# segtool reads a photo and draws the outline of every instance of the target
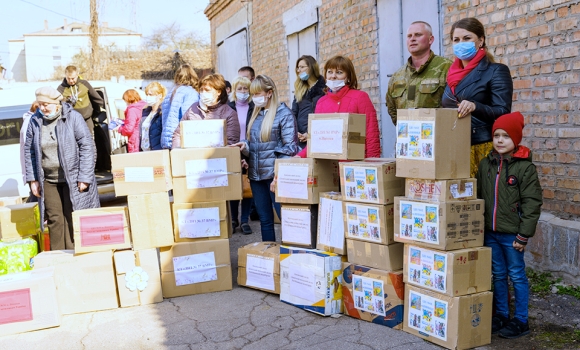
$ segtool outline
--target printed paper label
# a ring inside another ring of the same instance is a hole
[[[440,339],[446,342],[447,338],[447,328],[448,306],[447,302],[430,297],[414,291],[410,292],[408,322],[408,326],[426,334]]]
[[[408,270],[407,270],[409,282],[420,286],[424,288],[431,289],[439,292],[446,293],[447,255],[430,250],[422,249],[411,245],[409,248],[408,266]]]
[[[341,119],[332,119],[330,120],[327,119],[323,120],[312,120],[311,125],[311,139],[308,146],[311,153],[320,153],[341,154],[343,151],[343,143],[344,121]]]
[[[0,292],[0,325],[19,322],[32,321],[33,319],[33,314],[31,301],[30,288],[14,290]]]
[[[319,218],[320,222],[318,236],[319,243],[328,246],[340,249],[344,249],[344,233],[343,210],[342,201],[325,198],[320,198],[319,213]]]
[[[425,203],[400,201],[400,238],[435,244],[439,244],[439,221],[438,206]]]
[[[224,124],[223,120],[196,120],[194,121],[184,121],[180,130],[183,136],[183,141],[182,148],[202,148],[223,147],[225,146],[224,135]]]
[[[316,297],[316,280],[314,271],[307,269],[294,265],[290,265],[289,272],[290,294],[296,297],[307,300],[310,304],[317,302]]]
[[[176,286],[180,286],[217,280],[217,273],[214,253],[213,251],[204,253],[190,255],[173,258],[174,270]]]
[[[284,208],[282,208],[282,219],[281,223],[282,235],[282,241],[285,242],[308,245],[312,244],[311,223],[311,215],[309,210],[299,210]]]
[[[127,167],[124,169],[125,175],[125,182],[154,182],[154,167]]]
[[[275,290],[274,275],[274,258],[250,254],[247,255],[246,270],[246,285],[254,287],[273,291]]]
[[[460,199],[458,198],[472,197],[474,192],[473,183],[474,182],[466,182],[465,185],[464,191],[460,191],[459,185],[457,184],[452,184],[449,189],[451,194],[452,194],[453,198]]]
[[[103,245],[117,244],[121,244],[125,243],[124,217],[123,214],[108,214],[106,215],[102,215],[84,216],[80,217],[80,229],[81,247],[87,247]]]
[[[185,162],[187,188],[190,189],[202,188],[221,187],[228,187],[228,183],[227,158],[215,158],[213,159],[205,159],[189,160]]]
[[[377,168],[373,167],[351,167],[345,166],[344,170],[345,190],[347,199],[352,200],[357,200],[376,203],[379,202],[378,194],[377,173]]]
[[[361,276],[353,275],[353,289],[352,293],[354,301],[354,308],[377,315],[385,316],[385,313],[383,281]]]
[[[220,224],[219,207],[212,207],[210,208],[179,209],[178,212],[179,237],[183,238],[220,237]]]
[[[435,127],[435,121],[401,121],[397,123],[397,133],[396,156],[398,158],[433,161],[435,153],[434,145]]]
[[[308,199],[308,180],[309,164],[296,164],[284,163],[278,165],[277,182],[277,195],[280,197],[302,199]]]
[[[374,242],[381,242],[380,222],[378,210],[377,208],[353,204],[350,203],[346,206],[347,210],[347,230],[348,228],[347,236]]]

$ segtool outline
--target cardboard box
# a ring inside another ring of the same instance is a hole
[[[319,204],[319,194],[323,192],[339,190],[338,162],[333,160],[306,158],[284,158],[275,160],[276,188],[276,202],[282,203],[301,204]]]
[[[127,200],[130,220],[131,234],[134,250],[139,250],[158,247],[169,246],[174,243],[173,233],[172,216],[170,207],[169,196],[167,192],[161,192],[153,194],[128,195]]]
[[[283,244],[308,248],[316,248],[317,238],[318,205],[304,205],[282,204],[281,209],[281,240]]]
[[[38,244],[36,240],[28,236],[27,238],[8,241],[0,241],[0,275],[3,275],[31,270],[33,268],[30,264],[31,260],[38,254]]]
[[[116,251],[113,256],[114,260],[118,294],[121,307],[126,307],[158,303],[163,301],[160,273],[158,254],[156,248],[135,251],[131,250],[120,251]]]
[[[237,281],[238,285],[257,289],[276,294],[280,294],[280,245],[275,242],[256,242],[244,246],[238,249],[238,272]]]
[[[359,160],[364,159],[365,155],[366,129],[366,115],[362,114],[336,113],[329,113],[327,114],[309,114],[307,144],[308,142],[307,154],[308,158],[330,159],[341,160]]]
[[[449,180],[438,180],[416,179],[406,179],[405,184],[405,196],[409,199],[413,199],[433,201],[443,201],[466,200],[477,199],[477,181],[474,177],[469,179]]]
[[[60,326],[61,320],[61,315],[56,294],[56,289],[54,275],[54,268],[44,268],[4,276],[0,276],[0,336],[3,336]]]
[[[316,248],[319,250],[331,252],[345,256],[346,248],[344,233],[342,195],[338,192],[325,192],[320,194],[320,199],[318,219],[318,231]]]
[[[404,180],[395,176],[395,159],[369,158],[367,160],[354,162],[340,162],[341,191],[343,195],[343,200],[348,201],[377,204],[392,204],[395,196],[403,195],[404,191]]]
[[[116,196],[122,196],[136,194],[144,194],[170,191],[173,188],[171,171],[169,150],[154,151],[118,154],[111,155],[112,171]]]
[[[232,290],[232,274],[230,258],[229,240],[225,239],[219,240],[179,243],[171,247],[160,248],[161,275],[163,296],[167,298],[229,290]]]
[[[83,253],[131,248],[131,241],[129,228],[127,207],[105,207],[101,208],[87,209],[74,211],[72,215],[73,219],[74,235],[75,253]]]
[[[484,246],[484,201],[480,199],[460,201],[436,202],[409,200],[404,197],[396,197],[394,206],[395,212],[394,222],[395,242],[409,243],[429,248],[443,250],[452,250]]]
[[[493,292],[485,292],[457,297],[451,297],[408,285],[406,285],[405,304],[405,319],[403,325],[404,331],[449,349],[470,349],[491,343],[491,335]]]
[[[349,316],[395,329],[402,329],[404,309],[404,295],[405,291],[402,271],[392,272],[375,269],[350,263],[343,263],[343,277],[342,288],[344,309],[344,313]]]
[[[235,147],[217,148],[175,149],[171,151],[171,158],[174,186],[174,202],[179,203],[187,203],[204,201],[233,200],[242,200],[241,158],[239,148]]]
[[[404,258],[404,282],[418,287],[435,291],[439,293],[451,296],[458,296],[477,293],[491,290],[491,247],[481,247],[456,250],[447,252],[423,248],[405,243]]]
[[[0,200],[0,207],[9,205],[13,205],[22,204],[22,197],[18,196],[13,196],[15,197],[1,197]]]
[[[358,265],[362,265],[377,269],[389,271],[395,271],[403,269],[403,244],[397,243],[389,245],[385,245],[349,239],[346,239],[347,245],[347,250],[348,262],[350,262]]]
[[[223,147],[227,146],[226,125],[226,119],[205,119],[203,120],[188,120],[180,122],[180,130],[181,148],[200,148]]]
[[[459,119],[457,109],[442,109],[405,109],[397,110],[397,139],[396,148],[397,168],[396,173],[397,177],[440,180],[445,179],[458,179],[469,178],[470,172],[470,164],[471,120],[470,116]]]
[[[231,221],[229,217],[229,206],[227,201],[215,201],[213,202],[179,203],[174,203],[172,209],[174,228],[174,238],[175,242],[192,242],[206,240],[225,239],[229,237],[232,230]]]
[[[7,240],[20,239],[28,236],[40,234],[40,215],[38,203],[24,203],[26,204],[7,205],[9,206],[0,207],[0,240]]]
[[[113,255],[111,251],[75,255],[72,250],[61,250],[57,251],[42,252],[34,258],[34,269],[49,267],[55,267],[55,279],[59,304],[63,315],[97,311],[118,308],[117,291],[113,266]]]
[[[394,238],[394,208],[393,204],[385,205],[378,205],[364,204],[353,202],[343,202],[344,212],[343,222],[345,237],[352,239],[387,245],[395,243]]]
[[[325,316],[342,313],[342,265],[341,256],[333,253],[294,247],[280,246],[280,300],[305,310]]]

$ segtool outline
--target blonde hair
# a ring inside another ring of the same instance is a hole
[[[146,86],[144,90],[146,94],[152,93],[151,94],[157,95],[161,94],[161,100],[163,100],[167,94],[167,90],[163,85],[158,82],[152,82]]]
[[[232,89],[230,95],[230,101],[237,101],[237,98],[235,93],[239,84],[240,85],[247,87],[249,89],[251,85],[251,81],[245,77],[240,76],[235,79],[232,84]],[[249,102],[251,101],[251,97],[248,101]]]
[[[272,79],[264,75],[258,75],[250,85],[250,93],[253,95],[262,92],[272,92],[272,96],[269,103],[269,108],[262,122],[260,136],[260,142],[270,141],[270,138],[274,120],[276,115],[277,109],[279,103],[277,91],[276,87]],[[246,136],[249,141],[250,138],[250,132],[253,124],[258,114],[262,108],[255,107],[247,127],[247,134]]]
[[[296,68],[295,70],[297,78],[294,84],[295,90],[295,96],[296,102],[300,102],[308,90],[312,82],[318,80],[320,76],[320,69],[318,64],[316,60],[312,56],[308,55],[302,55],[296,62]],[[302,81],[299,76],[298,70],[298,66],[300,61],[304,61],[309,69],[309,79],[306,81]]]

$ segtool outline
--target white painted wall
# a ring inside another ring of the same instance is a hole
[[[8,71],[6,77],[9,79],[13,79],[16,81],[26,81],[26,62],[25,53],[24,40],[14,40],[8,42],[9,50],[9,54]]]

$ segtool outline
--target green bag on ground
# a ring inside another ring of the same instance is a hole
[[[0,275],[4,275],[12,273],[17,273],[33,269],[30,264],[32,258],[38,254],[38,245],[35,239],[29,238],[25,238],[13,241],[0,241]]]

